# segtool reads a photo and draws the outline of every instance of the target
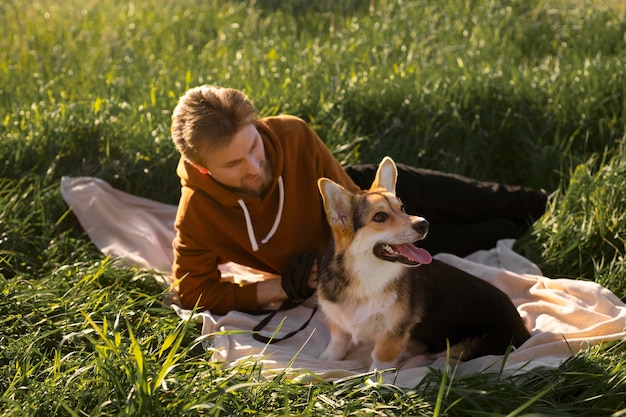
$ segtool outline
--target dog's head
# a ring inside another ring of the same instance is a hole
[[[413,266],[430,263],[432,259],[428,252],[412,244],[417,241],[422,240],[428,232],[428,222],[423,218],[407,214],[401,202],[395,195],[397,171],[394,161],[386,156],[379,165],[375,179],[369,190],[358,194],[353,194],[329,179],[321,178],[318,182],[327,218],[333,233],[336,251],[345,252],[361,257],[373,254],[378,259]]]

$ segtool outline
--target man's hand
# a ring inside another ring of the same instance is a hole
[[[286,300],[288,296],[283,287],[281,281],[281,276],[273,274],[266,274],[267,278],[257,284],[257,301],[260,306],[264,306],[269,304]],[[314,259],[309,274],[307,281],[308,287],[313,289],[317,288],[318,282],[318,264],[317,259]]]
[[[264,281],[260,281],[257,286],[257,301],[260,306],[265,306],[269,304],[277,302],[281,302],[287,299],[287,295],[283,289],[281,283],[281,276],[276,275]]]

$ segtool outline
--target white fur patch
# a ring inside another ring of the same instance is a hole
[[[394,280],[400,275],[407,266],[400,263],[396,263],[383,260],[374,255],[373,249],[375,245],[384,241],[393,243],[398,241],[398,236],[391,233],[377,234],[370,231],[364,228],[357,232],[353,243],[347,250],[344,255],[344,264],[346,271],[355,279],[348,290],[360,298],[366,298],[372,296],[376,297]]]
[[[350,335],[352,343],[356,345],[365,341],[374,341],[376,337],[386,333],[391,330],[390,328],[394,321],[390,320],[386,313],[389,308],[395,301],[397,297],[396,294],[391,293],[386,296],[373,298],[357,303],[346,303],[339,305],[326,301],[320,300],[322,309],[332,320],[335,325],[346,333]]]

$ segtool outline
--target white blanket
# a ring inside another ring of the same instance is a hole
[[[518,309],[533,337],[507,357],[493,356],[481,357],[457,365],[456,376],[487,371],[502,372],[509,374],[528,371],[539,367],[555,368],[572,355],[592,345],[626,338],[626,305],[610,291],[593,282],[567,279],[550,279],[543,276],[537,266],[511,249],[513,241],[499,241],[493,250],[481,251],[464,258],[446,254],[436,255],[439,259],[460,268],[493,284],[509,295]],[[171,273],[173,228],[176,207],[131,195],[115,189],[102,180],[89,177],[65,178],[61,182],[62,195],[96,246],[104,253],[130,264],[161,271],[166,275]],[[344,361],[330,362],[317,359],[329,341],[328,324],[322,312],[317,313],[307,328],[292,338],[269,346],[255,341],[250,332],[262,317],[233,311],[225,316],[218,316],[205,311],[192,316],[203,324],[202,333],[208,336],[215,359],[233,365],[252,360],[262,362],[265,374],[269,376],[287,369],[292,375],[301,375],[302,381],[314,374],[328,379],[356,376],[367,371],[370,361],[371,346],[363,345],[353,348]],[[383,373],[383,379],[400,387],[414,387],[433,368],[445,369],[445,359],[431,360],[418,356],[402,362],[398,371]],[[314,297],[293,310],[278,313],[267,326],[266,335],[270,336],[276,328],[280,327],[277,337],[297,328],[308,318],[315,302]],[[225,274],[231,274],[241,281],[263,278],[256,271],[234,264],[225,264],[220,267]],[[190,312],[172,305],[182,319],[192,317]]]

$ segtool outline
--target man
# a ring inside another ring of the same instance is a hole
[[[254,311],[267,304],[286,300],[290,279],[280,278],[299,261],[299,254],[322,255],[325,251],[330,235],[317,185],[318,178],[327,177],[353,191],[369,187],[377,165],[342,168],[319,138],[301,119],[291,116],[258,118],[258,111],[242,92],[234,89],[206,85],[191,89],[181,98],[172,115],[172,137],[182,156],[177,171],[181,179],[182,189],[175,227],[173,272],[179,283],[179,294],[182,306],[187,308],[200,307],[222,315],[231,310]],[[546,198],[542,193],[518,187],[507,187],[490,183],[480,183],[461,177],[399,165],[398,192],[410,213],[424,215],[431,223],[431,235],[439,235],[423,245],[433,252],[445,251],[465,255],[476,250],[493,247],[499,238],[520,236],[531,221],[543,214]],[[248,285],[239,285],[222,279],[218,265],[229,261],[267,272],[268,279]],[[312,289],[316,284],[316,261],[298,265],[296,275]]]

